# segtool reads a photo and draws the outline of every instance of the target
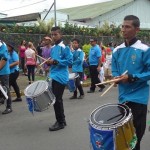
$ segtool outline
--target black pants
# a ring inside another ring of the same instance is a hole
[[[20,59],[21,63],[21,68],[23,73],[25,73],[25,58],[21,57]]]
[[[80,95],[84,95],[84,93],[81,83],[82,79],[82,75],[83,73],[82,72],[78,72],[79,75],[80,76],[76,78],[75,81],[76,88],[74,92],[74,96],[77,97],[77,88],[79,91]]]
[[[54,80],[52,80],[52,90],[56,98],[56,101],[54,105],[54,108],[56,119],[59,123],[61,123],[65,122],[64,108],[63,104],[63,100],[62,98],[65,87],[66,86]]]
[[[32,81],[34,81],[35,77],[35,72],[34,74],[35,69],[35,65],[27,65],[28,73],[28,80],[31,81],[31,79],[30,74],[32,77]]]
[[[94,85],[100,83],[100,81],[98,77],[98,73],[99,74],[97,70],[97,67],[99,66],[92,65],[88,67],[90,68],[89,69],[91,78],[91,85],[90,89],[91,91],[95,91],[96,86]],[[106,87],[104,85],[99,85],[98,87],[102,88]]]
[[[131,107],[131,109],[133,116],[133,123],[136,130],[136,134],[138,139],[136,146],[133,150],[140,150],[140,143],[145,132],[146,127],[146,123],[147,109],[147,105],[139,104],[140,103],[127,102],[126,104],[130,109]]]
[[[9,75],[0,75],[0,79],[1,85],[6,87],[7,91],[8,98],[7,101],[6,108],[11,108],[11,98],[9,86]]]
[[[17,81],[16,81],[19,75],[19,71],[15,71],[15,72],[10,74],[9,77],[9,86],[12,86],[16,94],[17,98],[20,98],[21,97],[20,92],[19,85],[18,87]]]

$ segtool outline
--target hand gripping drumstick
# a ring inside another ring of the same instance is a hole
[[[103,92],[101,96],[105,95],[114,85],[116,83],[111,84],[104,92]],[[128,71],[127,70],[121,75],[125,75]]]

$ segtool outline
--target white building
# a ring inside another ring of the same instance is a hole
[[[123,19],[126,15],[134,15],[138,16],[141,22],[141,28],[144,29],[150,29],[150,0],[114,0],[110,1],[100,3],[94,4],[93,4],[77,7],[70,8],[58,10],[69,15],[69,19],[74,21],[78,21],[83,22],[90,25],[95,26],[102,26],[102,24],[106,21],[110,23],[108,24],[114,24],[118,26],[119,25],[122,23]]]

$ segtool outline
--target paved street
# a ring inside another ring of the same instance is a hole
[[[86,93],[89,88],[84,88],[86,94],[84,100],[69,100],[69,97],[73,95],[66,88],[64,96],[64,103],[67,126],[65,129],[53,132],[48,131],[49,126],[55,122],[53,107],[43,112],[36,112],[34,116],[28,111],[25,99],[23,96],[24,102],[13,103],[13,113],[6,115],[0,115],[0,150],[90,150],[88,124],[88,120],[92,111],[99,106],[104,104],[111,103],[117,103],[117,88],[113,87],[110,92],[102,97],[101,98],[97,88],[97,91],[94,93],[90,93],[92,94]],[[150,141],[149,143],[150,136],[150,132],[146,128],[146,133],[143,139],[142,143],[141,150],[150,150]],[[1,113],[4,109],[4,106],[0,106]],[[148,114],[148,120],[150,120],[150,114]]]

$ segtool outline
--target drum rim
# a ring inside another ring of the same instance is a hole
[[[41,80],[37,80],[39,81],[36,81],[33,83],[29,85],[28,85],[24,91],[25,96],[28,97],[36,97],[40,95],[45,92],[48,88],[48,84],[47,81]],[[33,96],[27,94],[27,90],[34,84],[38,82],[39,82],[43,83],[41,82],[45,83],[46,86],[44,90],[43,88],[43,91],[35,95],[31,95]]]
[[[126,118],[127,112],[127,110],[123,107],[125,105],[126,108],[130,108],[126,105],[124,104],[115,104],[117,103],[113,104],[110,103],[106,104],[105,104],[96,108],[97,109],[93,110],[90,116],[90,123],[93,127],[94,125],[96,129],[96,127],[101,128],[112,128],[113,125],[113,128],[120,126],[123,122],[127,122],[127,119],[130,119],[128,115]],[[96,111],[100,109],[98,108],[101,108],[105,106],[110,106],[108,105],[115,106],[122,106],[122,107],[125,111],[125,114],[122,119],[117,122],[112,123],[108,124],[98,124],[94,117],[93,118],[94,121],[91,120],[93,119],[91,119],[94,112],[96,115]],[[97,124],[95,124],[96,122]],[[130,115],[130,112],[129,113]]]

